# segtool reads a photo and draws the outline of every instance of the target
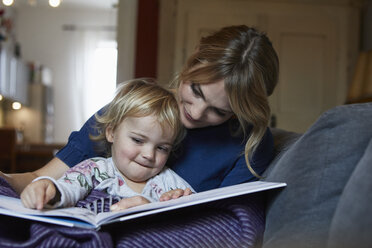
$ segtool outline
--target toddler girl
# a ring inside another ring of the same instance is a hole
[[[21,200],[25,207],[41,209],[47,205],[52,208],[73,206],[80,200],[87,196],[92,189],[97,189],[114,196],[125,197],[139,197],[138,205],[145,203],[178,197],[181,188],[181,195],[187,195],[194,191],[190,185],[171,170],[165,164],[171,151],[184,137],[185,131],[180,120],[177,102],[172,93],[158,85],[143,79],[137,79],[122,84],[118,89],[116,96],[105,109],[102,114],[96,114],[97,127],[96,127],[97,135],[90,137],[100,144],[96,149],[104,149],[109,158],[97,157],[85,160],[71,168],[59,180],[49,177],[38,177],[21,193]],[[173,196],[171,192],[177,192]]]

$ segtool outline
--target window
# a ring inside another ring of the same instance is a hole
[[[108,40],[98,42],[93,52],[91,68],[88,72],[91,75],[87,75],[90,81],[87,90],[86,100],[84,114],[86,119],[88,118],[97,111],[111,101],[115,93],[116,85],[117,63],[117,45],[116,41],[106,41]]]

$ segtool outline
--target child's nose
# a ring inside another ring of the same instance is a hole
[[[155,156],[155,152],[153,147],[149,146],[148,147],[144,147],[142,151],[142,156],[146,159],[150,161],[153,161]]]

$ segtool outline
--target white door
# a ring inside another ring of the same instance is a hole
[[[310,16],[300,16],[296,14],[283,16],[277,15],[269,16],[267,31],[274,44],[280,60],[280,68],[279,83],[273,95],[270,99],[270,103],[273,115],[276,116],[277,127],[299,132],[304,132],[319,116],[323,112],[331,107],[339,105],[343,103],[344,99],[340,102],[338,96],[338,91],[346,91],[347,80],[338,77],[340,43],[338,39],[338,22],[330,17],[320,14],[314,14]]]

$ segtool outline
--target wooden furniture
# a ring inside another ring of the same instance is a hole
[[[16,167],[15,172],[29,172],[34,171],[42,167],[50,161],[54,156],[56,152],[64,146],[63,144],[18,144],[16,147]]]
[[[15,128],[0,128],[0,171],[7,173],[15,173],[30,172],[38,169],[42,167],[50,161],[54,156],[56,152],[64,146],[64,144],[45,144],[41,143],[21,144],[17,144],[17,134]]]
[[[3,172],[8,173],[15,172],[16,170],[16,159],[15,161],[16,155],[16,130],[13,128],[0,128],[0,170]]]

